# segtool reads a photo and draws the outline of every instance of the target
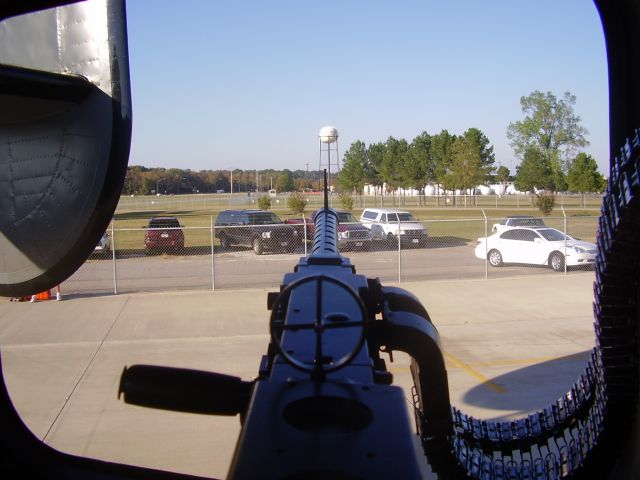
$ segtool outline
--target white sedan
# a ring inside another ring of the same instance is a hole
[[[479,237],[475,252],[476,257],[487,260],[493,267],[499,267],[506,263],[514,263],[540,265],[547,265],[556,271],[564,271],[565,266],[582,266],[594,264],[597,251],[596,244],[574,239],[557,229],[546,227],[513,227],[498,232],[488,237]]]

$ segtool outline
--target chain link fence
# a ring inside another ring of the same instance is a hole
[[[220,194],[166,195],[154,196],[122,196],[118,205],[117,213],[126,212],[155,211],[185,211],[220,210],[234,208],[258,208],[258,200],[265,195],[270,197],[272,211],[289,211],[289,194],[269,195],[265,192],[246,192],[248,193]],[[492,208],[525,209],[534,208],[535,194],[515,194],[493,195],[350,195],[354,208],[380,207],[423,208]],[[598,194],[571,194],[557,193],[555,205],[559,208],[599,208],[603,198]],[[306,193],[307,208],[311,211],[323,207],[323,195],[319,193]],[[331,208],[341,208],[340,195],[333,194],[328,197]]]
[[[107,244],[102,243],[78,271],[61,285],[65,294],[98,294],[160,291],[259,288],[278,288],[285,273],[292,272],[299,259],[311,251],[314,227],[305,217],[276,223],[220,224],[220,216],[187,215],[175,217],[136,218],[113,221],[106,233]],[[360,222],[340,223],[338,232],[340,253],[350,258],[358,273],[387,282],[431,280],[500,278],[534,275],[551,272],[545,258],[536,265],[520,263],[508,263],[507,252],[500,252],[505,258],[500,268],[492,266],[488,256],[489,248],[482,251],[479,240],[492,235],[503,219],[488,217],[482,209],[483,217],[442,220],[428,220],[429,211],[425,210],[418,218],[427,231],[427,237],[417,241],[405,235],[378,238]],[[569,216],[544,217],[544,224],[586,242],[595,242],[599,217],[593,215]],[[530,251],[541,242],[532,241],[523,248]],[[567,275],[573,274],[574,268],[563,269]]]

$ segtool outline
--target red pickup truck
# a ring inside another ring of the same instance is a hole
[[[345,251],[349,249],[358,250],[370,250],[372,243],[372,237],[371,232],[348,211],[344,210],[336,210],[338,217],[338,247],[341,251]],[[285,223],[298,225],[306,223],[307,231],[307,241],[312,242],[315,231],[315,225],[313,221],[316,211],[313,211],[309,218],[293,218],[285,220]]]

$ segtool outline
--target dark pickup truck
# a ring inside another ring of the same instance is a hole
[[[224,250],[236,245],[252,248],[256,255],[260,255],[266,251],[277,252],[275,251],[294,252],[302,242],[295,227],[286,225],[275,213],[261,210],[224,210],[217,216],[215,223],[215,236],[219,239],[221,247]]]
[[[336,210],[339,220],[338,229],[338,246],[341,251],[351,250],[370,250],[372,243],[372,238],[371,231],[365,227],[349,211],[343,210]],[[316,212],[314,210],[308,219],[298,218],[285,219],[285,223],[289,224],[300,225],[306,223],[307,231],[307,241],[313,241],[315,230],[315,225],[313,221]],[[301,228],[300,232],[303,232]]]

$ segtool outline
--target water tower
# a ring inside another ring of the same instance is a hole
[[[319,170],[322,171],[325,167],[327,170],[327,186],[330,187],[331,183],[331,173],[332,169],[337,172],[339,168],[338,139],[338,132],[336,128],[332,126],[326,126],[321,128],[319,132],[320,148]]]

